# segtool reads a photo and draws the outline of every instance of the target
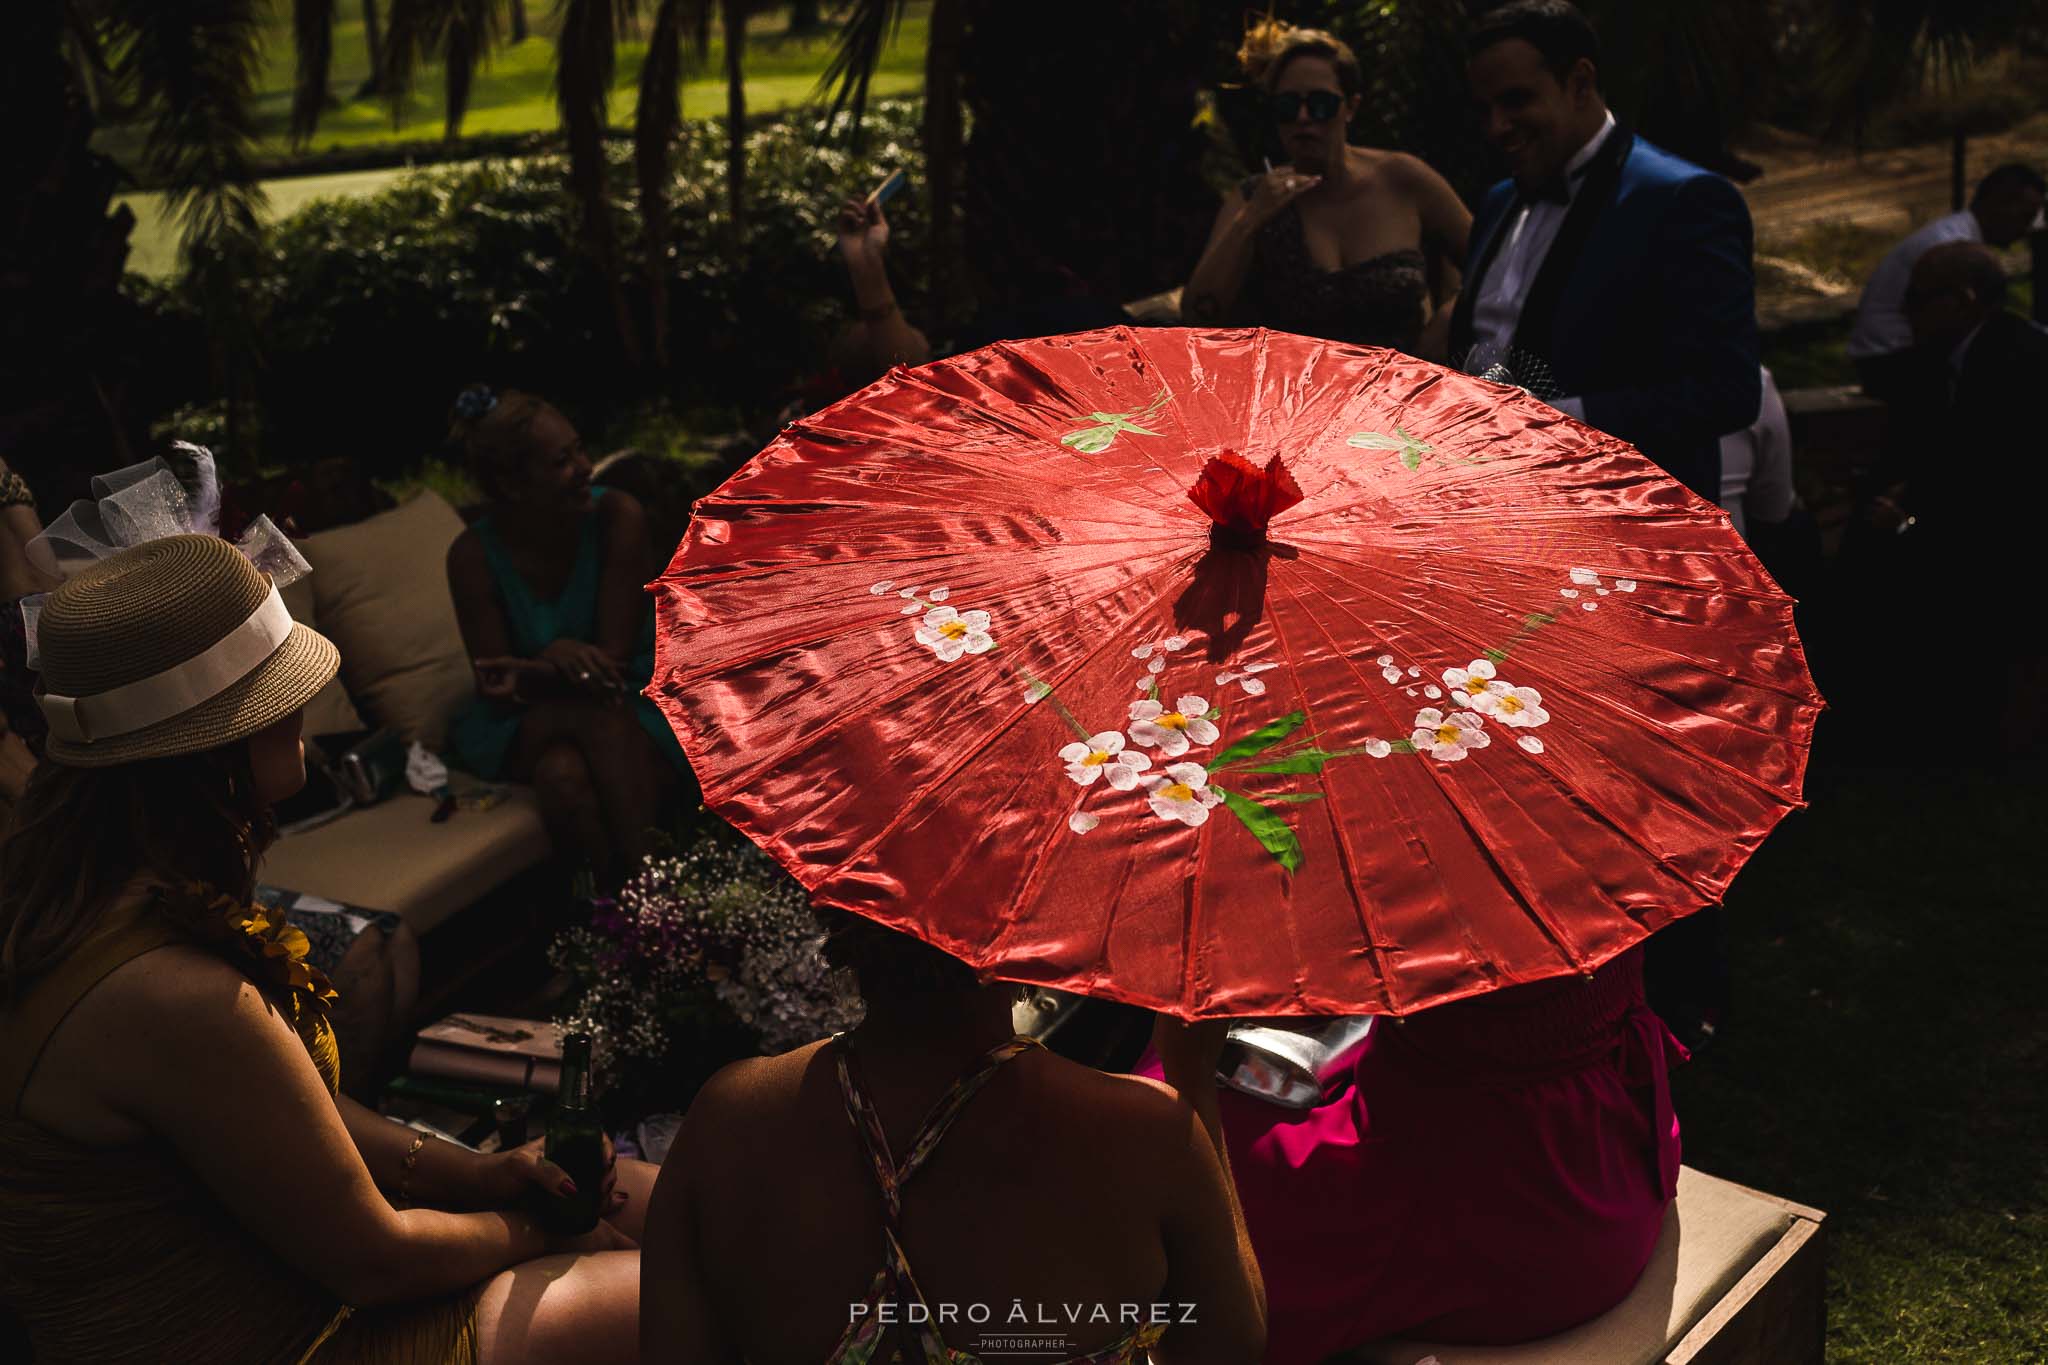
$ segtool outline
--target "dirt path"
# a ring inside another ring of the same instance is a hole
[[[1822,147],[1811,138],[1765,129],[1738,150],[1764,171],[1743,188],[1756,227],[1759,313],[1765,324],[1853,309],[1862,282],[1816,271],[1798,252],[1801,239],[1818,228],[1845,225],[1897,239],[1950,209],[1950,150],[1945,142],[1861,154]],[[2048,170],[2048,113],[2003,134],[1972,139],[1968,146],[1967,177],[1969,185],[1993,166],[2017,159]]]
[[[1950,176],[1949,147],[1944,143],[1869,152],[1860,157],[1841,151],[1822,149],[1810,138],[1770,131],[1739,151],[1765,171],[1744,188],[1755,221],[1759,246],[1776,245],[1820,223],[1842,222],[1905,234],[1914,226],[1949,210]],[[1995,165],[2016,160],[2048,167],[2048,113],[2006,133],[1970,140],[1966,173],[1970,184]]]

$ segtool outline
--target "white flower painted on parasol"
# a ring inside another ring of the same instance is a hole
[[[1168,662],[1168,655],[1185,650],[1191,642],[1187,636],[1176,634],[1159,641],[1138,644],[1130,651],[1133,658],[1146,661],[1147,673],[1155,675],[1163,672]],[[1141,688],[1147,684],[1140,682]]]
[[[1224,801],[1224,796],[1208,787],[1208,773],[1200,764],[1179,762],[1166,768],[1163,775],[1148,780],[1150,807],[1161,819],[1179,822],[1197,828],[1208,820],[1210,809]]]
[[[1069,743],[1058,751],[1058,756],[1065,765],[1066,775],[1078,785],[1086,787],[1104,778],[1114,790],[1129,791],[1136,787],[1142,773],[1151,767],[1151,758],[1142,752],[1125,752],[1126,738],[1120,731],[1107,731],[1091,736],[1088,740]]]
[[[1447,715],[1438,708],[1431,707],[1420,710],[1415,719],[1415,728],[1410,738],[1416,750],[1445,763],[1463,760],[1470,750],[1487,747],[1491,738],[1485,733],[1483,717],[1472,711],[1454,711]]]
[[[1280,667],[1274,663],[1250,663],[1240,669],[1220,671],[1215,678],[1216,685],[1221,687],[1235,681],[1245,694],[1251,696],[1262,696],[1267,690],[1267,683],[1257,675]]]
[[[1159,700],[1149,699],[1131,703],[1128,715],[1130,738],[1138,744],[1159,750],[1164,757],[1176,758],[1187,752],[1191,743],[1205,745],[1214,744],[1220,733],[1209,718],[1210,707],[1206,699],[1192,696],[1178,698],[1174,710],[1168,710]]]
[[[1141,426],[1164,406],[1168,396],[1163,392],[1146,409],[1116,413],[1096,411],[1089,414],[1092,424],[1070,432],[1060,438],[1061,443],[1083,453],[1095,454],[1106,450],[1120,433],[1154,436],[1162,434]]]
[[[1507,690],[1507,685],[1498,679],[1493,661],[1482,658],[1473,660],[1467,667],[1446,669],[1442,676],[1444,684],[1454,701],[1477,707],[1480,698]]]
[[[1542,706],[1540,693],[1536,689],[1524,686],[1512,687],[1502,684],[1499,691],[1490,691],[1473,698],[1472,705],[1490,719],[1514,728],[1531,728],[1545,724],[1551,716]]]
[[[950,662],[958,659],[964,654],[983,654],[993,648],[995,642],[989,632],[990,614],[982,610],[973,610],[963,613],[949,606],[936,606],[926,612],[915,633],[917,642],[931,648],[940,660]]]

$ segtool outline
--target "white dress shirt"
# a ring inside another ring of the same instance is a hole
[[[1797,504],[1793,478],[1788,415],[1768,367],[1762,369],[1762,400],[1759,418],[1749,427],[1721,437],[1721,505],[1745,539],[1750,522],[1769,524],[1784,521]]]
[[[1569,206],[1545,200],[1513,207],[1499,230],[1504,234],[1482,281],[1473,311],[1474,353],[1493,359],[1506,359],[1526,297],[1566,217]],[[1574,198],[1581,188],[1582,173],[1615,130],[1616,120],[1610,111],[1599,129],[1565,165],[1567,195]],[[1555,407],[1583,421],[1583,406],[1576,397],[1554,400]]]
[[[1846,350],[1850,359],[1861,359],[1901,351],[1913,345],[1913,334],[1903,310],[1910,277],[1920,257],[1935,246],[1953,242],[1982,242],[1982,229],[1973,213],[1966,209],[1929,222],[1896,246],[1878,264],[1863,292]]]

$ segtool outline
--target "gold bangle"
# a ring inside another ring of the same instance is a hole
[[[402,1208],[408,1206],[410,1199],[409,1192],[411,1180],[421,1151],[427,1139],[427,1134],[419,1133],[414,1138],[401,1164],[401,1176],[397,1193],[397,1205]]]

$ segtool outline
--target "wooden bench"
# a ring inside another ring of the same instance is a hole
[[[1603,1316],[1552,1338],[1510,1347],[1470,1347],[1411,1341],[1379,1343],[1339,1358],[1346,1365],[1443,1365],[1816,1365],[1823,1360],[1825,1329],[1824,1213],[1687,1168],[1681,1171],[1678,1194],[1649,1265],[1628,1299]]]

